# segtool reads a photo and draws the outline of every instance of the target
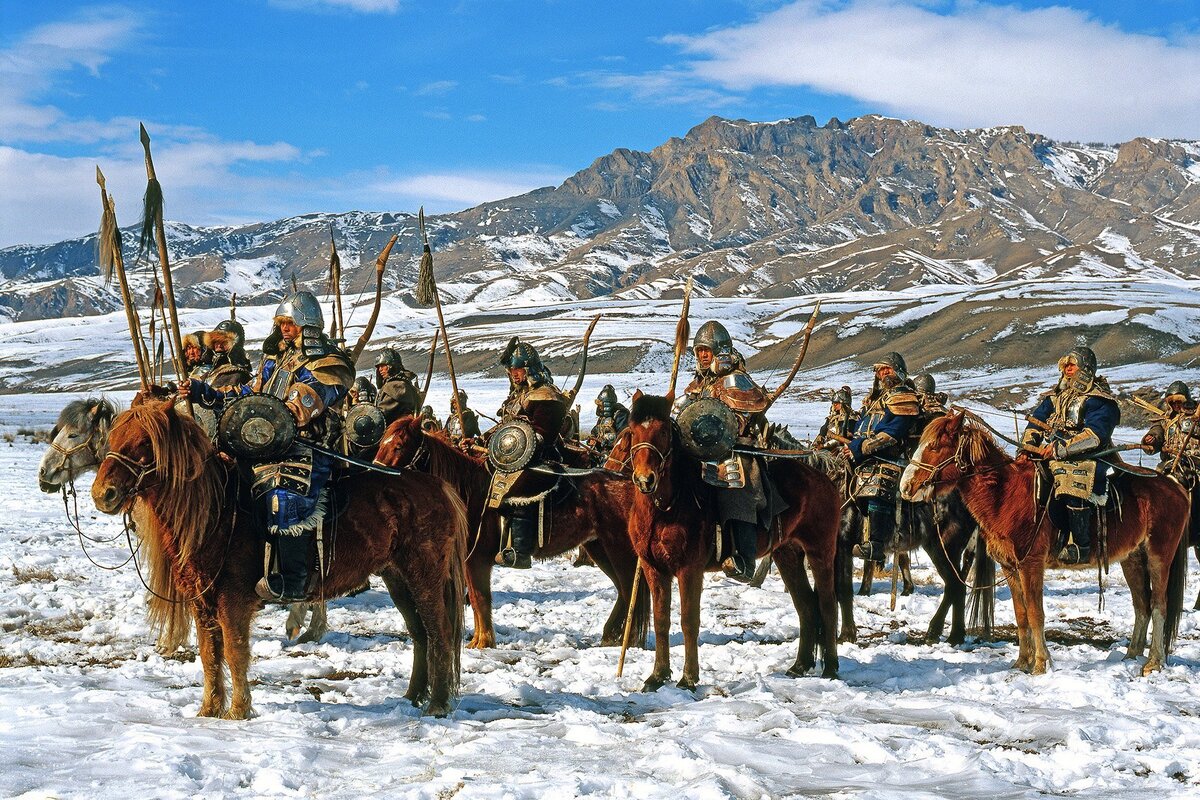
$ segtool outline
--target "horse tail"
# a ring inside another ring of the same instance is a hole
[[[467,543],[469,532],[467,508],[457,491],[443,481],[442,490],[452,514],[450,529],[453,538],[448,575],[443,585],[444,603],[451,648],[451,675],[450,685],[452,696],[458,696],[461,685],[461,654],[463,643],[463,599],[466,588],[465,563],[467,558]]]
[[[1183,609],[1186,586],[1189,540],[1188,510],[1190,512],[1190,502],[1185,507],[1183,529],[1170,568],[1167,586],[1167,605],[1164,623],[1164,644],[1166,652],[1170,652],[1174,636],[1177,633]]]
[[[971,589],[969,627],[985,639],[991,639],[994,622],[995,593],[996,583],[996,564],[987,551],[985,536],[977,529],[975,533],[975,545],[973,558],[974,572],[974,580]]]
[[[162,546],[162,533],[151,519],[140,527],[140,549],[146,569],[147,615],[149,625],[156,638],[156,649],[162,656],[174,653],[179,647],[187,645],[190,638],[192,619],[190,604],[179,599],[173,577],[171,559]]]

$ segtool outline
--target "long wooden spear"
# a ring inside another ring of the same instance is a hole
[[[800,352],[789,374],[776,390],[770,395],[768,404],[764,409],[764,413],[788,388],[798,372],[804,360],[821,305],[820,301],[818,301],[805,328],[803,341]]]
[[[431,384],[437,346],[438,340],[441,333],[440,329],[436,329],[431,344],[428,358],[427,367],[423,388],[419,391],[419,401],[418,406],[421,407],[425,404],[425,400]]]
[[[98,253],[100,269],[107,285],[111,280],[112,271],[116,271],[128,327],[132,342],[141,385],[143,392],[149,388],[150,380],[141,333],[140,324],[129,288],[124,263],[119,229],[116,222],[114,205],[106,192],[105,177],[97,164],[96,171],[96,180],[101,191],[102,207],[101,225],[98,237]]]
[[[451,348],[433,269],[433,260],[424,220],[423,207],[420,207],[418,218],[419,229],[423,245],[423,250],[414,298],[418,304],[426,306],[431,304],[435,306],[444,347],[453,397],[456,401],[454,405],[459,422],[459,431],[466,431],[462,407],[457,403],[458,389]]]
[[[668,395],[673,398],[677,383],[678,374],[683,354],[686,350],[690,332],[689,312],[690,308],[690,297],[693,285],[693,280],[690,275],[684,287],[682,311],[676,329],[673,359]]]
[[[383,284],[383,277],[387,261],[393,247],[398,239],[398,235],[394,234],[379,255],[376,262],[376,285],[374,305],[371,315],[362,333],[350,355],[351,363],[355,364],[372,336],[381,308]]]
[[[330,229],[330,281],[335,301],[332,315],[330,337],[336,340],[342,340],[345,336],[345,327],[341,289],[341,262],[337,251],[332,223]]]
[[[144,215],[139,247],[139,253],[148,250],[152,230],[157,243],[165,299],[170,318],[169,340],[173,350],[173,358],[180,382],[188,378],[183,358],[182,340],[165,235],[163,190],[156,176],[152,159],[149,135],[143,124],[139,124],[140,138],[143,145],[148,182],[144,199]],[[189,414],[191,409],[189,400],[188,406]]]

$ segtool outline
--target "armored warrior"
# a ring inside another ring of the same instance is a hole
[[[853,436],[859,417],[852,407],[852,394],[849,386],[843,386],[833,395],[828,415],[813,442],[813,448],[840,451],[845,442]]]
[[[205,331],[195,331],[184,336],[182,340],[183,358],[186,371],[189,378],[204,379],[207,375],[212,366],[213,355],[207,344],[209,334]]]
[[[927,425],[934,420],[947,414],[948,394],[936,391],[936,382],[933,376],[927,372],[922,372],[912,377],[912,383],[917,395],[920,410],[918,422],[913,425],[909,432],[909,451],[915,450],[918,443]]]
[[[1200,468],[1200,428],[1194,431],[1197,403],[1191,397],[1189,388],[1183,381],[1173,381],[1168,388],[1163,402],[1167,410],[1166,415],[1154,423],[1142,440],[1143,449],[1149,453],[1159,453],[1161,457],[1160,471],[1170,474],[1191,490],[1195,489]]]
[[[1094,509],[1107,503],[1107,463],[1086,457],[1091,453],[1110,447],[1112,434],[1120,419],[1120,411],[1105,379],[1097,374],[1097,359],[1090,348],[1080,346],[1073,349],[1058,362],[1060,378],[1055,388],[1046,394],[1028,418],[1030,423],[1022,438],[1023,451],[1018,458],[1027,458],[1029,450],[1048,460],[1053,482],[1053,494],[1049,512],[1052,520],[1065,535],[1057,555],[1059,561],[1066,564],[1077,564],[1089,561],[1091,549],[1091,526]]]
[[[445,427],[446,432],[450,436],[452,441],[458,442],[467,438],[480,438],[482,434],[479,425],[477,415],[467,406],[468,398],[467,392],[460,389],[457,394],[457,398],[451,398],[450,411]],[[458,411],[460,407],[462,411],[462,424],[460,425]]]
[[[384,415],[386,423],[389,425],[401,416],[419,414],[420,396],[416,386],[416,375],[404,368],[400,354],[392,347],[385,347],[376,359],[376,383],[378,390],[376,403]]]
[[[769,528],[775,516],[786,507],[766,476],[765,468],[759,459],[731,453],[721,462],[704,462],[702,477],[706,482],[721,488],[717,495],[719,522],[730,532],[734,553],[722,561],[722,569],[727,576],[740,582],[749,582],[754,575],[758,532]],[[703,398],[717,399],[735,413],[737,428],[733,442],[744,445],[763,445],[767,425],[765,411],[771,403],[767,392],[752,380],[725,327],[717,321],[708,321],[699,328],[693,342],[693,353],[697,362],[695,374],[676,410],[682,415],[689,405]]]
[[[497,413],[501,424],[488,435],[493,436],[504,424],[519,420],[528,424],[534,433],[536,450],[530,463],[556,457],[560,435],[568,409],[568,399],[555,387],[549,370],[543,365],[535,347],[514,337],[499,360],[507,372],[510,383],[510,393]],[[537,506],[532,504],[503,504],[503,500],[521,472],[505,474],[497,472],[494,476],[488,506],[498,509],[505,529],[501,539],[505,543],[496,559],[496,564],[527,570],[531,565],[531,556],[537,545]]]
[[[341,402],[353,380],[353,369],[348,356],[325,335],[320,304],[310,292],[298,291],[285,298],[275,312],[273,330],[263,343],[263,359],[257,376],[251,384],[217,390],[200,380],[186,381],[180,388],[194,400],[213,407],[238,396],[261,392],[281,399],[295,419],[298,439],[284,455],[274,461],[252,464],[252,495],[266,507],[267,539],[272,546],[272,566],[255,588],[260,597],[269,601],[290,602],[306,599],[310,556],[324,513],[320,497],[332,470],[332,459],[303,445],[301,441],[324,442],[328,412]]]
[[[374,385],[368,377],[363,376],[359,376],[349,390],[347,400],[347,408],[362,404],[374,404],[376,400],[376,390]]]
[[[243,327],[235,320],[222,320],[208,335],[208,342],[213,354],[212,367],[205,380],[213,389],[222,389],[232,386],[239,386],[250,382],[252,375],[252,366],[244,348],[245,336]]]
[[[601,461],[613,447],[619,434],[628,426],[629,409],[619,401],[613,385],[605,385],[595,399],[596,411],[596,422],[590,432],[587,442],[588,446],[596,450],[601,456]]]
[[[883,563],[887,544],[894,534],[897,492],[903,467],[898,462],[906,455],[905,446],[911,429],[919,422],[920,408],[919,399],[908,377],[905,361],[899,353],[891,352],[873,365],[875,379],[871,392],[866,398],[852,439],[842,452],[855,469],[855,479],[852,497],[860,507],[865,504],[866,540],[854,546],[854,553],[866,560]]]
[[[435,432],[442,429],[441,422],[435,417],[432,405],[423,405],[420,410],[421,426],[422,430],[429,432]]]

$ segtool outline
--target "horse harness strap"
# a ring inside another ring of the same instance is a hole
[[[147,476],[157,472],[157,466],[153,464],[144,464],[116,451],[109,451],[105,456],[106,460],[111,458],[127,470],[135,480],[134,486],[128,491],[126,495],[136,495],[152,486],[142,486]]]

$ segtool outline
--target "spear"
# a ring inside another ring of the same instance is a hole
[[[673,360],[668,396],[673,397],[677,383],[679,369],[683,353],[686,349],[690,333],[689,313],[690,305],[690,299],[693,283],[693,279],[689,276],[684,289],[683,298],[683,304],[679,321],[677,322]]]
[[[148,250],[152,230],[157,243],[165,298],[170,320],[169,340],[177,373],[181,382],[187,379],[187,371],[183,361],[183,351],[176,303],[165,235],[163,192],[155,173],[151,152],[150,137],[143,124],[139,124],[141,141],[144,151],[148,182],[144,199],[144,216],[139,245],[139,253]]]
[[[458,389],[451,348],[433,269],[433,259],[424,220],[423,206],[419,209],[418,222],[423,245],[423,251],[420,263],[418,278],[414,293],[414,299],[419,305],[427,306],[432,303],[436,308],[442,339],[445,345],[445,351],[453,398],[457,401]],[[462,408],[455,401],[455,408],[461,432],[466,430]]]
[[[330,280],[335,300],[335,304],[332,316],[330,337],[336,339],[345,339],[345,326],[343,312],[341,289],[341,264],[334,239],[333,227],[331,223],[330,228]]]
[[[792,382],[805,358],[812,334],[820,308],[821,303],[818,301],[805,328],[803,341],[800,352],[790,372],[784,381],[770,396],[764,412],[785,392]]]
[[[143,392],[149,388],[149,378],[141,334],[140,325],[129,289],[122,253],[119,228],[116,223],[114,205],[106,193],[105,178],[97,164],[96,171],[96,180],[101,191],[102,207],[102,217],[98,240],[98,253],[101,271],[107,285],[111,280],[112,271],[116,271],[130,335],[132,340],[139,377]]]
[[[370,340],[380,312],[382,300],[383,278],[386,264],[391,251],[399,236],[394,234],[376,259],[376,288],[374,306],[370,317],[363,332],[350,355],[351,364],[356,363],[364,348]]]
[[[423,388],[420,393],[418,406],[423,406],[431,383],[437,345],[441,330],[436,328],[431,344],[428,358],[427,369]],[[457,395],[454,400],[457,402]]]

